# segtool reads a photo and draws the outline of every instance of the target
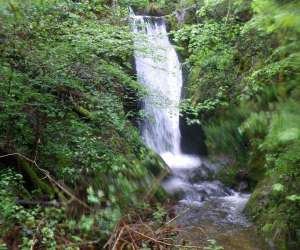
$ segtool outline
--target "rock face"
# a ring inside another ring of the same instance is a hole
[[[190,126],[187,122],[187,114],[183,113],[181,117],[180,116],[180,121],[181,143],[181,148],[183,153],[197,155],[206,156],[208,152],[207,153],[207,148],[205,144],[205,135],[203,130],[200,125],[196,124],[191,124]]]
[[[221,197],[231,195],[233,191],[225,186],[219,181],[213,179],[218,170],[218,167],[203,160],[198,167],[188,168],[178,168],[172,169],[172,175],[167,176],[162,184],[166,191],[172,195],[174,199],[181,200],[187,200],[192,201],[201,202],[210,198],[211,197]]]
[[[128,116],[128,118],[134,126],[138,128],[140,124],[140,121],[139,112],[141,109],[142,104],[141,103],[140,97],[138,93],[138,92],[128,88],[125,88],[125,96],[123,102],[124,111],[128,114],[130,114],[130,116]]]
[[[148,149],[147,155],[146,159],[142,162],[142,165],[155,177],[165,176],[169,175],[170,171],[169,167],[166,164],[160,156],[150,149]]]
[[[132,6],[134,11],[137,15],[150,16],[154,16],[158,17],[165,16],[172,12],[174,10],[172,7],[172,5],[170,8],[158,6],[158,5],[154,3],[151,3],[147,5],[149,6],[140,7],[136,8],[133,6]]]

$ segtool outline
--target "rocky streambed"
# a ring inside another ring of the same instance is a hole
[[[267,250],[272,249],[257,232],[254,225],[251,223],[243,212],[250,195],[249,193],[238,192],[227,187],[219,181],[214,179],[214,177],[218,170],[218,166],[205,162],[201,162],[200,166],[171,168],[173,173],[163,184],[164,188],[179,201],[176,207],[177,213],[177,218],[173,221],[182,228],[179,239],[187,242],[192,245],[202,247],[207,246],[209,240],[216,240],[217,245],[221,246],[226,250]]]

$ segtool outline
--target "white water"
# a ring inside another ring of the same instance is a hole
[[[143,109],[145,112],[145,118],[142,125],[142,135],[146,144],[161,156],[168,165],[172,168],[188,168],[200,166],[200,160],[198,157],[182,154],[180,147],[179,108],[182,85],[182,73],[181,66],[174,48],[169,41],[165,23],[163,18],[157,18],[132,15],[135,38],[135,60],[138,79],[145,87],[148,93],[143,101]]]

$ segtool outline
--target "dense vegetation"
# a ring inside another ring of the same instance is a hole
[[[241,181],[247,184],[247,189],[254,192],[246,209],[264,235],[275,242],[279,249],[296,249],[300,244],[300,79],[299,73],[300,59],[300,3],[295,0],[208,0],[204,1],[130,0],[111,1],[107,0],[74,1],[68,0],[0,0],[0,206],[0,248],[23,249],[77,249],[85,242],[94,242],[100,246],[107,240],[117,221],[130,209],[138,210],[147,206],[144,202],[154,175],[158,175],[165,164],[143,145],[138,130],[134,125],[139,118],[138,102],[145,92],[136,80],[133,64],[133,53],[131,32],[127,21],[129,4],[137,12],[159,15],[171,15],[175,10],[188,8],[194,11],[186,17],[185,24],[178,24],[173,17],[169,19],[170,35],[180,54],[187,77],[185,85],[186,98],[182,101],[182,111],[188,115],[188,123],[198,123],[204,129],[210,156],[216,160],[226,157],[226,162],[218,177],[229,186],[238,187]]]
[[[300,46],[299,40],[300,6],[298,1],[259,0],[249,1],[221,1],[207,1],[197,12],[197,18],[193,25],[186,25],[172,34],[175,42],[182,47],[181,54],[186,58],[185,65],[188,70],[187,98],[183,104],[183,110],[189,113],[189,123],[201,123],[204,129],[210,151],[215,156],[226,155],[228,164],[219,174],[221,179],[229,185],[236,186],[242,181],[246,182],[249,189],[254,191],[247,208],[248,212],[258,224],[261,230],[271,239],[275,241],[279,249],[298,249],[300,242],[300,215],[299,211],[300,191],[300,88],[299,80]]]
[[[104,1],[4,1],[0,2],[0,58],[0,150],[1,154],[0,163],[0,234],[11,249],[19,244],[22,249],[29,249],[33,246],[45,249],[65,249],[72,244],[79,245],[84,241],[107,239],[116,222],[128,207],[140,206],[149,189],[152,174],[147,168],[161,164],[142,143],[137,129],[131,123],[137,103],[144,92],[133,76],[132,59],[132,44],[128,24],[123,20],[127,15],[127,9],[117,6],[113,8]]]

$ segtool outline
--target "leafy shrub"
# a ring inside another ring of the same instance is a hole
[[[122,21],[127,15],[127,9],[119,5],[111,9],[108,1],[77,1],[61,0],[55,1],[0,1],[0,19],[3,24],[0,28],[0,155],[18,153],[32,160],[14,155],[0,159],[1,177],[1,232],[8,238],[20,227],[21,232],[13,239],[25,249],[31,248],[37,238],[36,247],[51,249],[67,247],[63,238],[79,247],[82,242],[96,239],[101,241],[107,237],[122,214],[129,207],[137,206],[147,189],[153,175],[142,163],[150,154],[142,143],[138,129],[129,121],[129,117],[139,110],[128,110],[129,102],[137,104],[144,91],[136,81],[132,67],[133,52],[130,28]],[[18,200],[49,202],[53,208],[35,205],[29,207],[18,205]],[[21,181],[18,185],[24,191],[12,190],[16,181]],[[74,196],[71,200],[63,189]],[[59,204],[51,204],[53,199],[59,200]],[[49,175],[57,182],[49,181]],[[75,196],[81,203],[74,201]]]
[[[173,34],[174,40],[180,48],[180,53],[185,59],[185,66],[188,70],[186,93],[187,100],[183,104],[183,110],[191,115],[191,122],[200,123],[206,132],[207,142],[212,154],[227,154],[236,160],[234,164],[224,168],[220,174],[224,180],[231,185],[241,180],[237,177],[237,173],[246,171],[246,179],[252,185],[257,185],[248,206],[253,218],[259,223],[263,232],[278,243],[280,249],[297,249],[299,234],[299,217],[297,212],[299,189],[299,141],[299,95],[299,54],[299,3],[295,1],[262,0],[246,1],[216,1],[206,1],[197,9],[198,17],[196,24],[184,26]],[[273,191],[279,187],[285,188],[279,192]]]

